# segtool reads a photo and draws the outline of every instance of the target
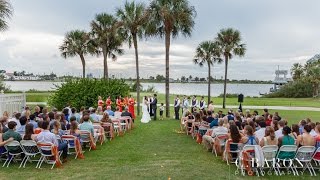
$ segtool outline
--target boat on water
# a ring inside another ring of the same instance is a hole
[[[270,93],[278,91],[281,87],[282,86],[288,83],[293,80],[291,78],[287,78],[288,72],[288,70],[281,70],[278,68],[279,69],[275,71],[276,76],[274,80],[273,79],[273,84],[274,86],[270,88]]]

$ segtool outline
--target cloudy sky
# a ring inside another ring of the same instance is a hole
[[[194,29],[191,38],[180,37],[172,41],[170,63],[170,76],[176,78],[189,75],[203,77],[207,77],[207,67],[201,68],[193,64],[192,60],[196,46],[202,41],[213,39],[220,29],[230,27],[238,29],[242,34],[243,42],[247,44],[247,52],[245,57],[232,59],[229,68],[229,79],[270,80],[274,78],[274,71],[279,64],[281,69],[289,69],[293,63],[299,62],[303,63],[316,54],[320,52],[320,13],[318,7],[320,7],[320,1],[316,0],[303,1],[297,0],[223,0],[190,0],[190,4],[194,6],[197,12]],[[35,73],[47,73],[54,72],[60,75],[66,74],[81,75],[81,63],[79,58],[67,59],[61,58],[58,48],[61,43],[66,32],[71,30],[78,29],[90,30],[89,24],[96,14],[101,12],[114,13],[116,8],[123,5],[126,0],[15,0],[11,0],[14,10],[14,15],[9,23],[10,27],[8,31],[0,33],[0,69],[5,69],[10,72],[24,70]],[[139,44],[141,77],[147,77],[165,73],[164,65],[165,63],[164,40],[156,39],[141,40]],[[134,50],[124,44],[125,54],[115,62],[109,62],[110,73],[120,77],[135,76]],[[87,72],[92,73],[97,77],[102,75],[103,69],[102,57],[93,57],[87,56]],[[216,78],[222,78],[224,69],[224,64],[214,66],[213,73]],[[140,0],[148,4],[149,0]]]

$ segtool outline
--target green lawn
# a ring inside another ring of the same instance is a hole
[[[313,99],[315,98],[260,98],[246,97],[245,96],[243,105],[258,106],[291,106],[312,107],[320,107],[320,100],[319,98]],[[229,105],[239,105],[238,100],[237,98],[227,98],[226,100],[226,104]],[[212,99],[215,105],[222,105],[223,99],[224,98],[214,97]],[[160,103],[164,103],[165,105],[165,94],[158,94],[158,102]],[[173,101],[175,97],[175,95],[170,95],[170,101],[173,105]],[[154,93],[141,93],[141,96],[151,95]],[[136,96],[136,93],[130,93],[134,96]],[[207,101],[207,97],[205,97],[205,101]],[[200,98],[198,95],[198,100],[200,100]]]
[[[245,97],[243,105],[258,106],[293,106],[314,107],[320,107],[320,100],[318,97],[317,99],[311,98],[249,98]],[[45,92],[47,93],[27,93],[27,102],[47,102],[47,100],[51,93],[49,92]],[[237,98],[227,98],[226,102],[228,106],[229,105],[239,105],[238,101],[237,103]],[[214,97],[213,100],[215,105],[222,105],[222,98]],[[158,94],[158,102],[161,103],[165,103],[165,95],[163,94]],[[154,94],[152,93],[141,93],[141,98],[142,100],[142,96]],[[173,98],[174,100],[175,95],[170,95],[170,102],[173,103]],[[136,97],[136,93],[130,93],[135,97]]]
[[[140,124],[137,119],[135,129],[121,137],[118,137],[114,140],[98,147],[95,151],[85,152],[85,160],[71,160],[65,164],[63,168],[50,170],[50,165],[44,165],[41,170],[35,169],[35,163],[27,165],[26,169],[18,169],[18,166],[15,162],[10,168],[4,168],[0,167],[0,179],[76,179],[80,178],[85,179],[161,179],[165,180],[169,178],[173,179],[255,179],[258,177],[243,177],[239,175],[235,175],[235,165],[229,166],[218,157],[213,156],[212,152],[207,152],[202,146],[197,144],[191,137],[184,134],[179,134],[175,131],[179,129],[179,122],[175,120],[152,121],[150,124]],[[291,112],[281,111],[282,116],[286,118],[293,118],[299,115],[304,116],[299,112]],[[284,176],[280,177],[272,176],[266,176],[260,179],[301,179],[293,176]],[[306,112],[306,114],[313,118],[319,118],[319,114]],[[309,176],[306,172],[302,179],[315,179]]]

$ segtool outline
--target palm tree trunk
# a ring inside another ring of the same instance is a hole
[[[208,64],[208,102],[207,100],[208,104],[210,103],[211,95],[211,67],[209,61]]]
[[[132,34],[133,38],[135,51],[136,67],[136,80],[137,88],[136,86],[137,96],[137,115],[140,115],[140,87],[139,72],[139,68],[138,51],[137,36],[136,34]]]
[[[107,50],[104,46],[104,48],[102,48],[104,61],[104,78],[108,80],[108,71],[107,56]]]
[[[223,104],[223,109],[225,109],[226,105],[226,94],[227,82],[227,78],[228,64],[228,56],[225,55],[225,74],[224,85],[224,89]]]
[[[83,73],[83,78],[85,78],[85,60],[83,54],[81,54],[80,57],[82,64],[83,70],[82,75]]]
[[[166,73],[165,86],[166,90],[165,88],[166,96],[166,117],[170,118],[170,109],[169,92],[169,58],[170,42],[170,38],[171,34],[170,32],[166,32],[165,35],[165,47],[166,55],[165,59],[166,65],[165,63],[166,69],[165,67]]]

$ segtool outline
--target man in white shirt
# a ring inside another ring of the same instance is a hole
[[[255,135],[259,140],[260,143],[261,138],[262,140],[265,135],[266,124],[264,120],[262,121],[260,121],[259,124],[260,129],[255,132]]]
[[[208,111],[214,112],[214,108],[213,101],[210,101],[209,105],[208,106]]]
[[[181,104],[179,97],[179,95],[177,95],[175,99],[174,104],[175,118],[177,120],[179,120],[179,116],[180,102]]]
[[[11,119],[10,118],[8,122],[14,121],[15,123],[16,121],[17,126],[16,124],[16,129],[20,129],[21,125],[19,120],[21,116],[21,113],[17,113],[13,116],[15,117]]]
[[[36,141],[42,143],[50,143],[56,145],[58,147],[58,151],[63,151],[62,153],[63,161],[61,162],[66,162],[67,160],[68,147],[66,142],[61,142],[59,143],[55,134],[51,133],[49,130],[50,126],[48,121],[43,121],[42,125],[43,131],[36,136]],[[50,151],[47,153],[51,153]]]
[[[228,133],[228,129],[224,127],[223,126],[223,121],[224,123],[223,119],[219,119],[218,122],[218,127],[213,129],[212,132],[211,136],[207,135],[205,135],[202,137],[203,139],[202,143],[206,146],[207,149],[210,150],[212,149],[212,144],[214,141],[214,137],[219,134],[226,134]]]
[[[190,97],[189,97],[185,99],[183,105],[183,113],[182,117],[186,117],[185,116],[188,111],[188,110],[190,107],[189,101]]]
[[[284,120],[280,120],[278,123],[278,129],[279,130],[275,131],[275,135],[277,139],[283,136],[282,132],[283,128],[285,125],[285,121]]]

